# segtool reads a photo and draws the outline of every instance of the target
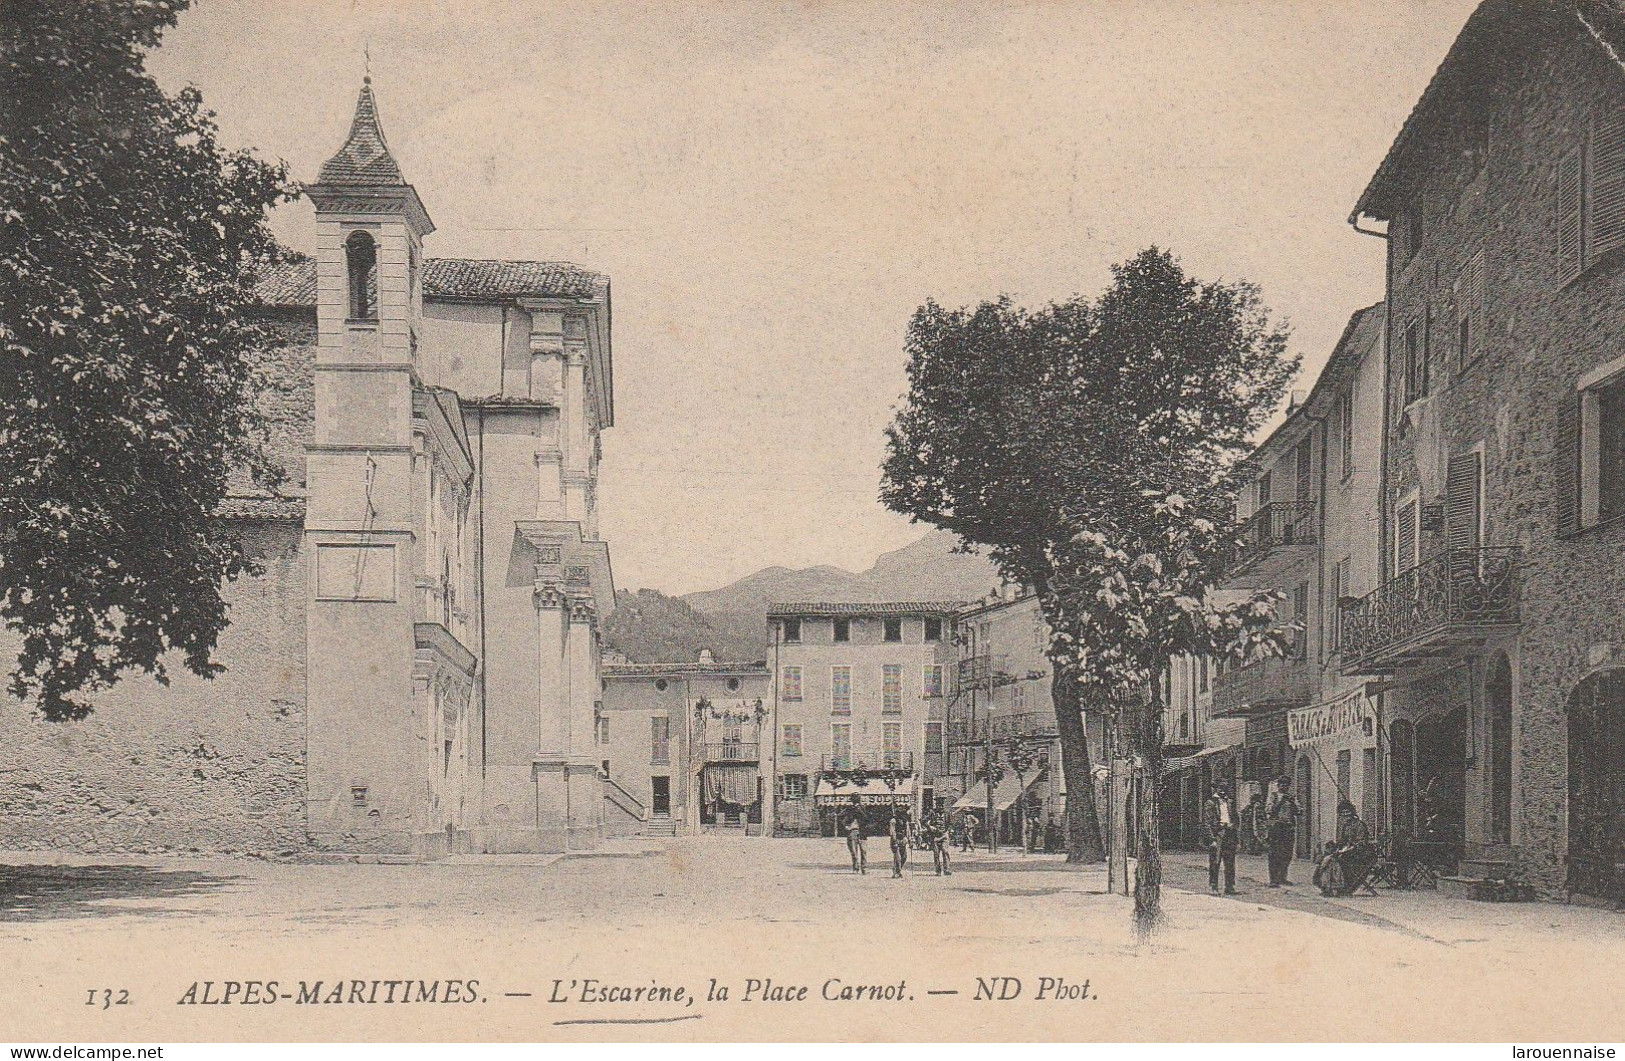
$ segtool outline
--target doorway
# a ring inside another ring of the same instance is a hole
[[[651,780],[651,813],[655,816],[666,817],[670,815],[670,776],[653,776]]]
[[[1595,896],[1615,897],[1621,885],[1616,867],[1625,856],[1625,668],[1591,675],[1578,685],[1569,701],[1569,848],[1568,885],[1571,890]]]

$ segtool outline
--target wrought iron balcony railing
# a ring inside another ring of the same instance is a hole
[[[1269,502],[1262,506],[1237,529],[1238,550],[1235,565],[1242,567],[1262,558],[1275,548],[1302,545],[1313,545],[1316,541],[1315,502],[1310,500]]]
[[[1314,674],[1306,659],[1294,656],[1282,658],[1268,658],[1226,671],[1214,677],[1212,695],[1212,711],[1215,717],[1240,717],[1271,710],[1306,706],[1314,698]]]
[[[977,718],[974,723],[967,719],[951,720],[948,725],[948,737],[950,745],[958,746],[983,743],[990,738],[995,741],[1013,738],[1052,737],[1058,734],[1054,713],[1046,711],[1036,711]]]
[[[1466,646],[1480,644],[1488,628],[1516,625],[1519,621],[1520,551],[1517,547],[1448,549],[1393,579],[1369,595],[1341,606],[1342,672],[1352,674],[1390,670],[1406,662],[1455,655]]]
[[[755,762],[759,760],[759,744],[755,742],[723,742],[705,744],[706,761],[714,763],[741,762]]]
[[[914,768],[913,752],[899,752],[897,753],[864,753],[840,755],[826,755],[821,758],[821,770],[825,772],[849,772],[864,771],[877,772],[886,770],[912,772]]]

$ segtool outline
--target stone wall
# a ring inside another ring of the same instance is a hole
[[[1399,238],[1390,250],[1389,462],[1385,544],[1391,558],[1393,514],[1405,492],[1416,488],[1425,503],[1443,498],[1446,458],[1483,445],[1485,546],[1517,545],[1523,550],[1521,628],[1509,650],[1514,676],[1513,853],[1530,878],[1551,889],[1561,885],[1567,845],[1567,697],[1586,672],[1617,657],[1625,636],[1625,526],[1618,522],[1570,536],[1559,534],[1559,408],[1573,399],[1577,378],[1625,350],[1625,270],[1619,260],[1601,262],[1573,281],[1564,278],[1557,248],[1554,172],[1559,157],[1584,142],[1593,114],[1625,106],[1625,72],[1571,19],[1557,18],[1524,35],[1529,46],[1507,51],[1496,84],[1475,96],[1490,112],[1488,147],[1481,167],[1460,123],[1418,129],[1418,148],[1404,166],[1427,217],[1420,249],[1413,259]],[[1474,745],[1468,748],[1466,828],[1469,854],[1487,838],[1489,756],[1478,680],[1473,681]],[[1484,251],[1485,306],[1479,357],[1463,360],[1457,349],[1457,277],[1476,252]],[[1431,310],[1432,368],[1428,398],[1405,408],[1402,342],[1406,323]],[[1443,544],[1438,531],[1423,534],[1423,554]],[[1488,663],[1490,644],[1474,666]]]
[[[96,711],[84,722],[42,722],[14,699],[0,699],[0,848],[79,851],[277,853],[305,848],[305,570],[299,521],[243,523],[244,546],[264,564],[264,575],[244,578],[226,590],[233,623],[221,637],[217,658],[228,670],[210,681],[191,675],[177,657],[166,660],[172,683],[167,688],[143,675],[131,675],[93,701]],[[0,649],[11,659],[17,641],[0,637]]]

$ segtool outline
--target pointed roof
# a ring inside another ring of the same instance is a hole
[[[349,185],[353,186],[406,185],[401,170],[389,152],[378,117],[376,103],[369,77],[364,78],[348,138],[338,152],[323,164],[319,173],[318,182],[325,185]]]

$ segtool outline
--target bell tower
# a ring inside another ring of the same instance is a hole
[[[413,716],[415,573],[418,567],[413,461],[414,394],[422,385],[418,351],[422,312],[422,241],[435,227],[387,148],[369,76],[360,91],[348,137],[305,190],[315,207],[318,345],[314,369],[315,409],[313,437],[307,449],[308,488],[305,541],[312,563],[307,618],[307,826],[318,846],[402,853],[417,851],[430,828],[414,779],[422,740]]]

